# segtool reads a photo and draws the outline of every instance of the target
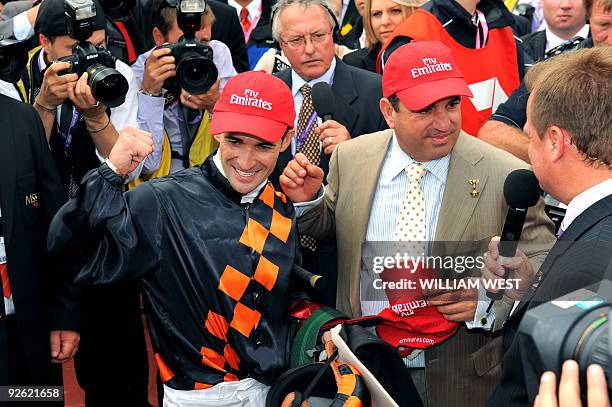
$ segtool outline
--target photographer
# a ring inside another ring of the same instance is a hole
[[[200,21],[194,21],[193,25],[200,23],[200,29],[195,32],[195,39],[212,49],[213,61],[218,73],[218,78],[206,93],[195,95],[183,89],[166,90],[163,85],[169,80],[181,83],[176,70],[179,63],[173,55],[171,49],[161,46],[165,44],[177,44],[183,35],[183,30],[178,25],[177,8],[171,6],[164,0],[157,0],[154,4],[154,22],[153,37],[157,47],[140,56],[133,67],[135,77],[140,84],[138,119],[139,127],[153,134],[156,150],[144,162],[143,173],[153,178],[166,175],[202,162],[217,146],[208,129],[211,112],[227,80],[236,74],[228,47],[221,42],[211,39],[211,29],[215,19],[210,7],[205,6]]]
[[[578,407],[582,405],[581,402],[578,364],[574,360],[569,360],[564,363],[559,385],[559,396],[557,399],[556,384],[556,378],[553,372],[546,372],[542,375],[540,383],[539,391],[534,403],[534,407]],[[598,365],[590,365],[587,371],[587,407],[610,407],[610,403],[605,375],[603,369]]]
[[[118,131],[129,125],[136,126],[137,103],[135,83],[129,87],[123,104],[108,111],[107,107],[97,101],[92,94],[92,90],[88,84],[88,74],[78,75],[74,73],[62,74],[64,70],[71,69],[71,63],[54,61],[71,55],[78,40],[69,36],[64,8],[64,0],[48,0],[41,5],[34,28],[39,37],[41,49],[30,58],[30,73],[31,87],[30,100],[42,119],[46,134],[65,188],[70,198],[76,197],[78,184],[87,171],[98,166],[102,157],[107,157],[118,136]],[[94,1],[97,13],[92,23],[93,33],[86,41],[96,47],[105,47],[105,17],[101,7]],[[116,68],[126,79],[129,85],[133,80],[131,70],[122,61],[117,61]]]

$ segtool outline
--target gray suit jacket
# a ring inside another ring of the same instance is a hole
[[[321,204],[298,219],[299,231],[321,239],[335,232],[338,252],[338,275],[337,308],[353,317],[360,316],[360,263],[371,207],[379,176],[392,135],[392,130],[385,130],[342,143],[332,155],[325,198]],[[482,242],[484,249],[491,238],[501,233],[507,208],[502,191],[505,178],[514,169],[527,167],[526,163],[473,137],[462,133],[452,153],[449,171],[436,229],[435,241],[455,242],[460,241]],[[449,406],[482,406],[500,378],[500,363],[503,352],[500,333],[491,334],[478,330],[468,331],[463,325],[452,338],[426,351],[428,403],[430,407]],[[521,240],[543,243],[522,248],[534,264],[540,265],[554,239],[552,222],[545,215],[543,200],[537,206],[529,210]],[[509,300],[497,302],[498,319],[502,322],[509,309]],[[466,180],[479,178],[478,189],[481,193],[476,197],[470,196],[471,187]]]
[[[13,18],[19,14],[33,7],[34,1],[30,0],[21,0],[19,1],[13,1],[6,4],[4,8],[0,14],[0,36],[6,39],[10,38],[14,40],[13,23]]]

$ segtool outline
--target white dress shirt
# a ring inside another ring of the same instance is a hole
[[[561,225],[562,230],[566,231],[574,220],[587,209],[598,201],[612,194],[612,178],[611,178],[596,185],[586,190],[575,197],[571,200],[567,207],[566,213]]]
[[[550,31],[549,27],[546,27],[546,46],[545,51],[548,51],[553,48],[558,46],[565,41],[564,39],[559,37],[551,31]],[[588,38],[589,32],[589,25],[585,24],[574,36],[579,36],[583,38]]]

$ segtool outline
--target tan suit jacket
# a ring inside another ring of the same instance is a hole
[[[359,137],[339,145],[332,156],[324,201],[298,219],[299,231],[321,239],[335,233],[338,252],[338,273],[337,308],[353,317],[360,316],[360,271],[362,243],[364,242],[372,204],[382,166],[393,134],[391,129]],[[462,133],[452,151],[447,180],[437,223],[435,241],[482,241],[485,247],[492,237],[501,233],[507,208],[503,195],[503,184],[507,175],[515,169],[529,167],[526,163],[508,153]],[[479,330],[468,331],[463,325],[451,339],[426,351],[428,403],[430,407],[451,406],[482,406],[498,381],[503,350],[499,333],[492,334]],[[530,209],[520,240],[543,243],[522,248],[536,266],[540,265],[553,241],[553,225],[544,212],[544,204],[541,199],[537,206]],[[498,321],[495,326],[500,327],[510,308],[510,300],[497,302]],[[479,178],[477,198],[470,196],[471,187],[467,179]]]

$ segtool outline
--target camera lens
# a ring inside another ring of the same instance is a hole
[[[188,52],[183,55],[177,66],[177,76],[180,87],[191,94],[202,94],[206,92],[213,86],[216,81],[218,76],[218,72],[212,60],[202,56],[194,52]]]
[[[92,93],[95,98],[106,106],[112,108],[117,107],[123,104],[128,90],[128,84],[126,79],[120,72],[115,69],[104,66],[100,64],[95,64],[87,69],[89,76],[88,83],[92,90]]]
[[[563,350],[562,360],[573,359],[577,361],[581,371],[581,379],[582,389],[586,388],[586,370],[590,364],[600,364],[606,373],[609,391],[612,392],[612,384],[610,374],[612,351],[612,345],[610,327],[612,312],[610,305],[593,309],[582,316],[567,333]]]

